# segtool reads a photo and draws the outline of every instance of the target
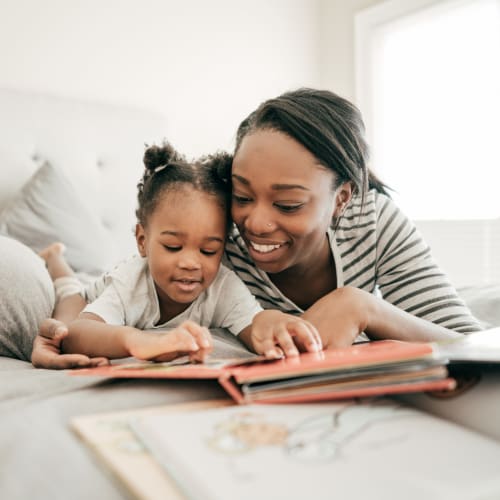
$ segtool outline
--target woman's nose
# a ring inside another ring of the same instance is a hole
[[[251,211],[248,213],[246,218],[244,222],[245,229],[251,233],[256,235],[269,233],[274,230],[275,224],[268,210],[262,209],[257,208],[259,207],[253,207]]]

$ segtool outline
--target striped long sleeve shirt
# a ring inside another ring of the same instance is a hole
[[[414,225],[400,210],[390,198],[371,189],[366,195],[363,207],[360,196],[354,196],[336,228],[328,231],[330,246],[336,266],[338,287],[350,285],[372,293],[379,291],[384,299],[407,312],[458,332],[467,333],[482,329],[479,325],[444,274],[435,263],[428,247]],[[304,311],[281,293],[265,272],[256,268],[236,227],[232,228],[226,246],[225,262],[237,273],[264,308],[274,308],[293,314],[299,314]]]

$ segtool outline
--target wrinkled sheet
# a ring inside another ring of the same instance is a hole
[[[113,500],[130,496],[92,452],[81,442],[69,426],[70,418],[79,415],[122,410],[200,400],[229,398],[217,381],[117,380],[105,380],[93,377],[73,377],[62,371],[35,369],[30,363],[0,356],[0,498],[7,500],[14,499],[19,500],[41,498],[56,500],[79,500],[97,499]],[[215,331],[214,354],[221,357],[245,357],[250,354],[232,335],[224,331]]]

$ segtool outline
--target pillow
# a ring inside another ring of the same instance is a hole
[[[458,290],[460,297],[464,300],[474,316],[479,320],[484,328],[490,328],[500,326],[500,284],[494,283],[488,285],[464,287]]]
[[[0,292],[1,296],[0,305],[0,355],[26,360],[30,360],[33,341],[37,334],[42,321],[51,316],[54,305],[54,291],[53,284],[42,259],[29,248],[17,241],[0,235]]]
[[[114,244],[110,234],[102,224],[97,215],[85,202],[62,172],[46,161],[35,173],[14,198],[9,203],[0,214],[0,233],[18,240],[37,252],[55,241],[62,241],[66,246],[66,257],[71,267],[76,271],[97,275],[109,268],[114,260]]]

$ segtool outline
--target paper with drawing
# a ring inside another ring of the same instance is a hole
[[[132,423],[133,429],[172,476],[188,498],[221,500],[267,498],[305,499],[310,498],[430,499],[447,498],[464,499],[500,497],[500,446],[479,435],[444,421],[385,400],[375,401],[292,405],[262,405],[247,407],[233,407],[173,415],[148,416]]]

